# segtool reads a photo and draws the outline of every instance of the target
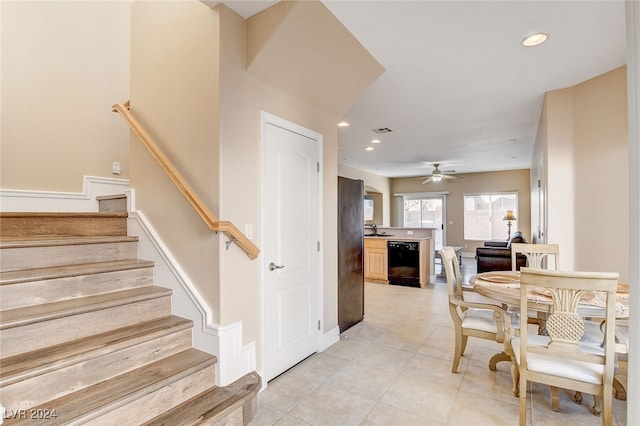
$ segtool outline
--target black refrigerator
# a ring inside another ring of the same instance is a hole
[[[362,180],[355,180],[342,177],[338,177],[338,322],[341,333],[361,321],[364,315],[364,185]]]

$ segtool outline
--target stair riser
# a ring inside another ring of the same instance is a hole
[[[73,392],[135,369],[141,366],[181,352],[191,347],[191,329],[186,329],[167,335],[163,335],[155,339],[142,342],[136,345],[105,353],[99,356],[61,368],[50,368],[52,371],[43,371],[40,375],[8,385],[0,389],[0,399],[5,407],[9,407],[13,409],[27,409]]]
[[[0,250],[0,263],[2,271],[10,271],[89,263],[132,259],[137,257],[137,241],[95,244],[81,244],[61,246],[26,247],[7,248]]]
[[[0,237],[12,237],[57,236],[69,235],[82,236],[120,236],[127,235],[127,217],[102,217],[92,216],[84,217],[76,216],[72,217],[48,216],[24,216],[2,217],[2,227],[0,227]]]
[[[126,196],[122,198],[103,200],[99,200],[99,212],[127,212],[127,201]]]
[[[0,353],[2,358],[7,357],[66,342],[123,327],[137,323],[157,319],[171,314],[171,303],[170,296],[166,296],[84,313],[4,329],[0,334]]]
[[[90,416],[83,417],[72,422],[68,422],[67,425],[80,425],[87,424],[105,426],[120,426],[124,424],[139,424],[154,418],[157,414],[170,409],[205,391],[214,386],[215,376],[215,365],[210,365],[174,382],[143,396],[129,401],[117,407],[104,407],[100,412]]]
[[[153,268],[143,268],[103,273],[60,278],[26,282],[0,286],[0,310],[5,310],[48,303],[123,290],[127,289],[152,285],[153,279]]]

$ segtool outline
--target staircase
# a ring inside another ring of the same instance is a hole
[[[62,214],[58,213],[0,213],[0,402],[5,409],[4,424],[179,425],[196,424],[237,425],[246,424],[255,416],[257,392],[260,388],[260,377],[253,371],[225,388],[214,385],[216,357],[193,348],[191,337],[192,321],[171,315],[171,290],[153,286],[153,263],[137,258],[138,237],[126,236],[127,213],[106,211],[99,213]]]

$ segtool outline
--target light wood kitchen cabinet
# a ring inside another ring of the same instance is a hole
[[[414,265],[419,272],[418,281],[421,288],[430,283],[432,267],[431,267],[433,260],[430,248],[430,238],[410,238],[395,236],[393,238],[385,237],[375,237],[365,238],[364,247],[364,279],[368,281],[389,284],[390,280],[389,273],[389,253],[388,242],[392,240],[395,244],[400,241],[406,241],[417,242],[419,246],[418,264]],[[411,266],[409,265],[395,265],[396,267],[401,266]],[[394,259],[398,258],[397,253]],[[398,284],[397,280],[394,284]]]
[[[387,238],[365,238],[364,265],[364,272],[365,280],[386,283],[388,283],[387,247]]]

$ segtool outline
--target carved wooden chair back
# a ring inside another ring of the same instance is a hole
[[[612,421],[612,403],[614,367],[616,295],[619,276],[617,273],[571,272],[526,268],[521,268],[521,303],[520,307],[522,316],[526,315],[531,303],[528,294],[548,295],[552,298],[551,313],[546,322],[546,330],[549,336],[529,335],[527,327],[521,327],[520,337],[514,338],[513,344],[519,372],[520,424],[524,425],[526,417],[526,398],[527,380],[567,389],[573,389],[594,395],[594,414],[601,410],[599,406],[604,402],[602,410],[603,424],[610,425]],[[597,299],[605,303],[605,339],[603,347],[578,344],[585,332],[584,320],[578,312],[580,302],[592,304]],[[519,338],[519,347],[515,347]]]
[[[451,298],[451,296],[462,299],[462,277],[457,257],[454,249],[449,246],[445,246],[439,251],[442,261],[443,267],[445,268],[445,272],[448,288],[448,293]]]
[[[539,244],[517,243],[511,243],[512,271],[516,271],[516,258],[517,254],[524,254],[527,259],[527,267],[538,269],[558,269],[559,259],[559,246],[556,244]],[[553,268],[550,267],[550,261],[553,261]]]
[[[439,251],[446,274],[449,298],[449,308],[451,317],[454,324],[455,345],[452,372],[456,373],[461,357],[464,353],[469,336],[495,341],[501,343],[505,342],[505,311],[500,307],[493,305],[468,301],[464,300],[462,288],[462,277],[455,251],[452,247],[447,246]],[[510,360],[508,358],[495,355],[489,362],[489,368],[495,372],[497,362]]]

